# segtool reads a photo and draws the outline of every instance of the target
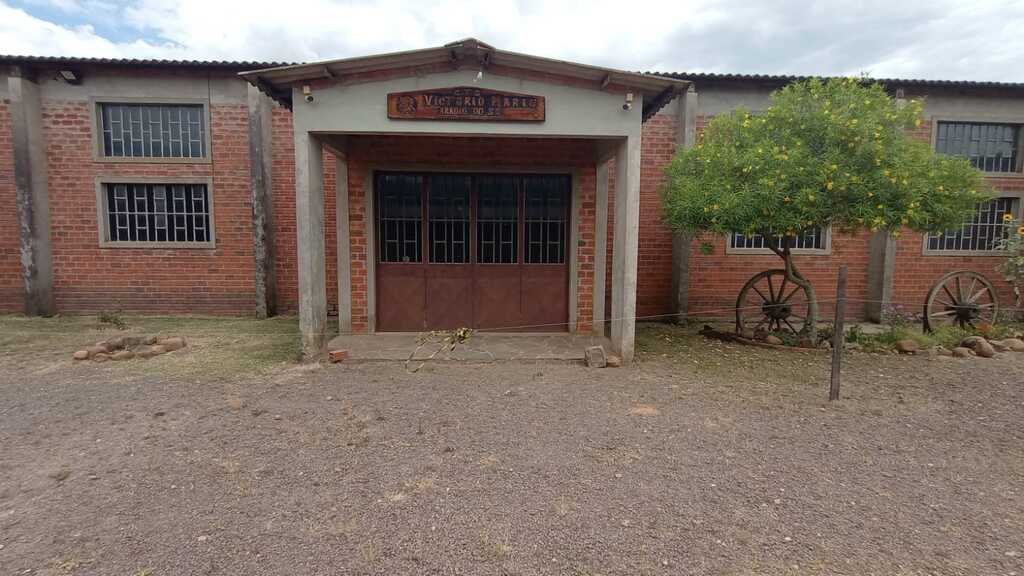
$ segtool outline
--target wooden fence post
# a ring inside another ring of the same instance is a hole
[[[832,353],[831,376],[829,391],[829,401],[839,400],[840,391],[840,377],[842,356],[844,348],[845,338],[844,318],[845,314],[845,302],[848,268],[846,264],[842,264],[839,270],[837,284],[835,306],[834,329],[832,345]]]

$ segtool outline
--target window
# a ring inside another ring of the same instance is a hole
[[[100,184],[102,215],[102,243],[106,245],[158,245],[162,244],[201,247],[212,247],[214,242],[212,211],[208,183],[145,183],[107,182]]]
[[[417,263],[421,261],[422,221],[422,194],[423,176],[396,174],[382,174],[377,176],[377,206],[379,222],[379,245],[380,261],[386,263]]]
[[[469,263],[470,207],[470,177],[462,175],[433,175],[427,177],[427,212],[429,243],[429,263],[454,264]]]
[[[568,205],[569,177],[560,175],[524,177],[524,226],[525,264],[561,264],[565,262],[566,252],[566,237]]]
[[[517,264],[518,224],[518,209],[516,180],[505,176],[482,176],[477,179],[478,192],[477,221],[477,261],[483,264]]]
[[[1021,124],[939,121],[937,125],[936,150],[944,154],[966,157],[978,169],[988,172],[1004,173],[1021,171]]]
[[[1008,214],[1016,219],[1020,211],[1020,199],[1015,197],[1002,197],[980,203],[974,215],[958,230],[953,230],[938,234],[933,234],[926,237],[925,251],[935,253],[997,253],[997,242],[1002,239],[1008,231],[1003,215]]]
[[[826,252],[829,248],[829,231],[820,227],[816,227],[796,236],[793,251],[809,251]],[[732,233],[729,238],[728,251],[743,252],[753,252],[757,253],[770,252],[769,240],[761,234],[745,235],[738,233]],[[780,246],[781,236],[774,236],[770,238],[776,247]]]
[[[208,154],[206,116],[204,104],[149,104],[127,103],[97,103],[100,135],[98,149],[100,158],[125,159],[155,158],[172,159],[205,159]]]

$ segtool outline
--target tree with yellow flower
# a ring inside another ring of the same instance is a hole
[[[807,319],[802,330],[815,337],[818,308],[812,285],[793,264],[792,251],[797,236],[819,227],[847,233],[863,229],[897,231],[901,226],[928,233],[958,228],[987,195],[981,174],[965,160],[936,154],[928,143],[910,137],[907,132],[921,125],[922,105],[920,101],[899,102],[889,96],[882,85],[865,79],[848,78],[827,80],[811,79],[786,86],[772,94],[770,106],[758,115],[742,110],[712,119],[695,147],[680,150],[666,168],[667,177],[662,196],[665,219],[676,232],[691,234],[701,232],[759,234],[771,239],[770,248],[784,261],[785,279],[808,293]]]
[[[1018,307],[1022,306],[1024,295],[1024,226],[1011,215],[1005,214],[1004,221],[1007,231],[997,246],[1005,251],[1007,258],[996,268],[1009,283],[1013,285]]]

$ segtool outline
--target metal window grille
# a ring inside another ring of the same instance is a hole
[[[104,157],[125,158],[202,158],[207,156],[205,117],[202,104],[135,104],[99,103],[103,153]]]
[[[422,191],[423,179],[420,175],[378,175],[377,186],[379,261],[387,263],[410,262],[419,263],[422,257]]]
[[[513,178],[497,176],[484,176],[477,179],[478,192],[477,209],[477,262],[485,264],[517,264],[518,224],[517,182]]]
[[[770,240],[761,234],[746,235],[735,233],[730,236],[730,249],[769,249],[772,244],[776,247],[781,246],[781,235],[770,236]],[[820,227],[814,227],[796,236],[793,248],[795,250],[825,250],[825,230]]]
[[[938,122],[936,140],[936,150],[944,154],[967,157],[977,169],[989,172],[1020,172],[1019,160],[1021,126],[1012,124],[964,122]]]
[[[567,176],[556,175],[523,177],[524,210],[524,228],[525,262],[529,264],[561,264],[565,262],[566,250],[566,230],[568,207],[569,180]]]
[[[929,235],[927,239],[928,251],[950,251],[985,252],[997,250],[997,243],[1010,232],[1003,219],[1005,213],[1016,218],[1019,211],[1019,198],[1003,197],[980,203],[974,215],[958,230],[952,230],[939,234]]]
[[[207,186],[203,184],[146,184],[113,183],[104,185],[107,215],[107,240],[113,242],[186,243],[204,243],[213,241],[210,226],[211,212]]]
[[[450,175],[427,176],[427,209],[429,253],[429,263],[469,263],[470,207],[470,195],[471,181],[470,176]]]

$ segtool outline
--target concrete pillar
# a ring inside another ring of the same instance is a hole
[[[673,239],[673,254],[672,297],[671,306],[677,322],[685,320],[688,309],[689,265],[692,236],[685,234],[676,234]],[[696,122],[698,103],[696,92],[691,85],[689,91],[679,98],[677,103],[678,109],[676,141],[677,150],[693,147],[696,139]]]
[[[274,258],[272,174],[272,104],[269,98],[263,95],[256,86],[248,85],[250,176],[252,200],[252,216],[255,269],[255,312],[258,319],[274,315],[276,311],[276,288]]]
[[[348,168],[347,159],[342,156],[335,156],[336,174],[336,218],[338,293],[338,325],[339,334],[348,334],[352,332],[351,275],[351,244],[349,214]]]
[[[865,305],[865,315],[868,320],[874,322],[881,322],[882,314],[885,308],[892,300],[896,250],[896,240],[887,230],[873,233],[869,241],[868,283],[867,297],[869,301]]]
[[[619,354],[624,365],[631,363],[634,355],[635,322],[640,193],[641,139],[639,132],[620,141],[615,156],[616,177],[615,202],[615,222],[613,256],[611,327],[611,340],[614,351]]]
[[[295,132],[295,168],[297,251],[299,302],[299,321],[303,352],[306,357],[316,356],[324,350],[327,318],[325,256],[323,172],[322,145],[316,137],[304,131]]]
[[[23,70],[15,68],[8,80],[12,126],[15,186],[19,226],[21,268],[24,285],[24,308],[27,315],[52,316],[56,311],[53,290],[53,274],[48,193],[47,158],[42,132],[41,103],[38,83],[25,76]]]
[[[604,336],[606,328],[605,324],[606,278],[608,215],[609,183],[609,167],[607,158],[598,158],[596,180],[595,229],[594,269],[593,284],[593,334]]]

